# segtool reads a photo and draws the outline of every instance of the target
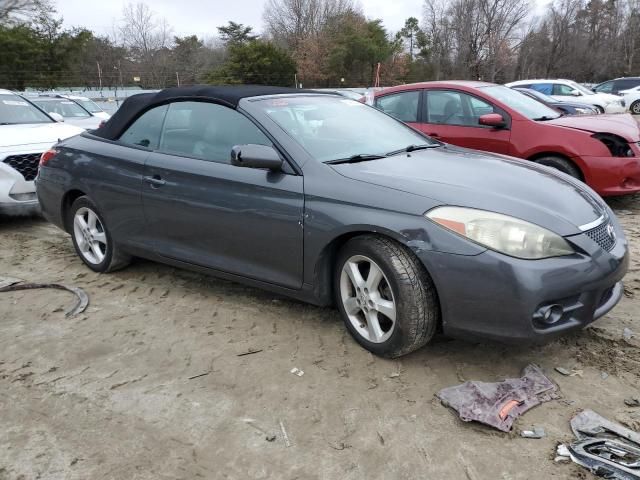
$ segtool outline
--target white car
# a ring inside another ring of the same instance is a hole
[[[83,129],[72,125],[58,122],[44,113],[27,100],[7,90],[0,90],[0,214],[30,214],[38,211],[38,202],[36,197],[34,181],[37,174],[40,156],[55,143],[83,132]]]
[[[636,115],[640,115],[640,86],[619,92],[622,96],[624,102],[630,113]]]
[[[551,96],[557,100],[575,103],[582,103],[587,105],[594,106],[602,113],[625,113],[626,109],[621,98],[615,95],[604,93],[595,93],[574,81],[561,79],[555,80],[542,79],[538,80],[523,80],[505,84],[509,87],[523,87],[535,90]]]
[[[55,97],[42,96],[29,99],[41,109],[50,115],[54,114],[60,115],[66,123],[80,127],[86,130],[90,130],[97,129],[105,120],[93,115],[73,100],[61,97]],[[57,119],[55,115],[52,116]]]
[[[106,112],[95,102],[88,97],[71,95],[60,95],[61,97],[66,98],[72,100],[76,102],[94,116],[104,120],[110,119],[111,115]]]

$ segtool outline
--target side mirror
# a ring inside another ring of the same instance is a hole
[[[65,121],[63,116],[55,112],[48,112],[49,116],[55,120],[57,122],[63,122]]]
[[[506,123],[504,119],[501,114],[495,113],[489,113],[491,114],[486,114],[479,117],[479,125],[489,126],[497,128],[501,128],[506,126]]]
[[[240,167],[264,169],[277,170],[281,170],[283,162],[278,153],[274,148],[266,145],[248,144],[243,145],[237,145],[232,148],[231,153],[231,164]]]
[[[570,92],[571,95],[577,97],[582,95],[582,94],[579,90],[575,89]]]

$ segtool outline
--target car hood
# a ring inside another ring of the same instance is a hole
[[[602,114],[591,116],[565,116],[544,122],[545,124],[549,124],[562,126],[594,133],[608,133],[615,134],[625,139],[629,142],[638,142],[640,139],[640,127],[630,114]]]
[[[527,161],[505,156],[490,154],[447,145],[442,147],[366,162],[332,165],[335,170],[345,177],[418,195],[434,200],[433,205],[450,205],[470,207],[510,215],[538,225],[565,236],[581,233],[580,227],[593,222],[606,213],[606,207],[597,194],[584,184],[552,169]]]
[[[87,118],[83,118],[65,117],[65,123],[71,125],[80,127],[86,130],[90,130],[95,129],[99,127],[103,120],[95,116]]]
[[[76,126],[53,122],[51,123],[28,124],[12,125],[0,125],[0,149],[6,149],[6,147],[13,147],[45,143],[53,144],[61,140],[71,137],[80,133],[84,130]]]

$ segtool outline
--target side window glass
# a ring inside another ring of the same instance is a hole
[[[553,95],[553,86],[552,84],[544,83],[540,83],[536,84],[531,84],[529,88],[530,88],[537,91],[547,95]]]
[[[410,91],[396,94],[387,95],[376,99],[375,106],[384,112],[404,122],[418,122],[418,108],[420,95],[420,91]]]
[[[492,105],[482,100],[472,96],[468,96],[470,103],[470,109],[473,117],[475,121],[475,125],[479,125],[479,120],[478,122],[480,116],[492,113],[496,113]]]
[[[565,96],[569,96],[573,95],[570,93],[575,89],[572,87],[567,85],[561,84],[554,84],[553,93],[553,95]]]
[[[494,109],[492,105],[473,96],[460,92],[431,90],[427,92],[426,111],[427,123],[463,126],[479,126],[478,120],[480,116],[490,113],[494,113]]]
[[[222,163],[229,163],[231,150],[235,145],[250,144],[273,145],[269,140],[250,120],[240,113],[230,108],[216,104],[203,102],[175,102],[170,105],[163,129],[160,150],[164,152],[192,157]]]
[[[123,143],[130,145],[134,145],[146,147],[154,149],[158,148],[163,121],[168,108],[166,105],[154,108],[146,112],[142,115],[121,135],[119,140]]]
[[[595,89],[597,92],[606,93],[611,93],[613,89],[614,85],[614,82],[609,81],[611,82],[606,82],[596,87]]]
[[[640,80],[633,80],[627,79],[629,80],[621,80],[617,82],[616,83],[615,89],[618,91],[631,89],[639,85],[640,85]]]
[[[459,125],[465,125],[462,98],[460,93],[448,91],[440,91],[434,90],[432,91],[427,91],[426,112],[427,123],[436,124]]]

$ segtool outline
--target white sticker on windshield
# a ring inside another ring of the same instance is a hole
[[[75,104],[75,102],[69,101],[61,101],[60,103],[62,104],[71,105]]]
[[[22,101],[10,100],[2,100],[2,101],[5,105],[18,106],[26,106],[28,105],[27,102]]]

